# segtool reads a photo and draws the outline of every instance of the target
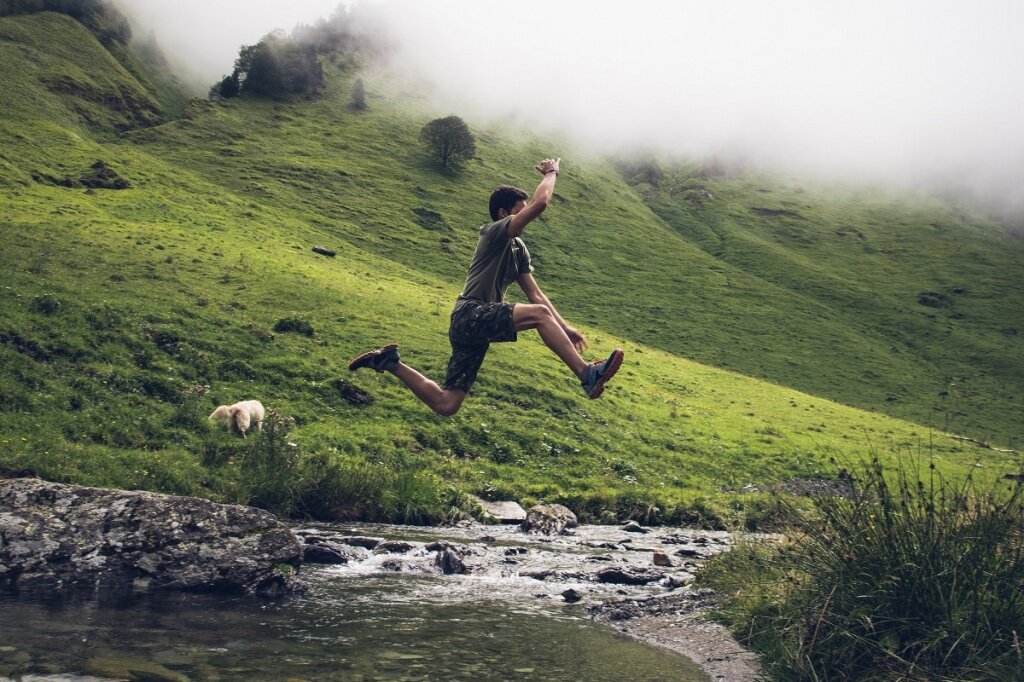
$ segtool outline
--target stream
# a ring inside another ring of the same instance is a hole
[[[694,564],[678,560],[659,584],[629,586],[594,582],[592,571],[606,565],[650,564],[646,545],[672,547],[687,539],[677,535],[628,537],[615,527],[582,527],[571,537],[546,538],[526,535],[511,527],[420,528],[396,526],[334,524],[302,529],[301,533],[338,537],[363,536],[405,541],[412,547],[399,553],[369,551],[344,565],[304,565],[302,575],[310,587],[306,594],[279,601],[216,594],[171,594],[134,599],[122,604],[101,604],[88,600],[28,600],[9,595],[0,598],[0,680],[80,682],[117,679],[138,681],[233,680],[641,680],[701,681],[710,679],[693,661],[681,655],[628,639],[590,618],[585,605],[612,598],[643,599],[674,588],[667,575],[681,575]],[[461,545],[467,557],[468,574],[445,575],[432,568],[433,558],[422,545],[440,539]],[[726,544],[719,538],[696,537],[688,558],[703,547]],[[570,587],[584,596],[580,603],[568,603],[560,594]]]

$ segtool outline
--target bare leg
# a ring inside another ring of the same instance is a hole
[[[468,393],[460,389],[443,389],[436,383],[429,379],[413,368],[399,361],[397,368],[391,371],[422,401],[439,415],[448,416],[454,415],[460,408]]]
[[[588,365],[573,345],[563,329],[546,306],[537,304],[516,304],[513,311],[513,324],[516,331],[536,329],[547,346],[580,378]]]

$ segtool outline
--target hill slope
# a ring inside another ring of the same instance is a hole
[[[427,104],[372,84],[368,113],[347,108],[353,73],[333,72],[323,100],[281,103],[244,99],[222,105],[194,102],[181,120],[114,138],[95,129],[97,119],[116,126],[119,106],[95,102],[49,88],[53,74],[73,73],[78,81],[145,101],[138,84],[88,33],[66,18],[42,15],[0,20],[3,79],[20,93],[0,119],[4,200],[11,207],[1,221],[0,466],[31,468],[50,478],[201,494],[295,508],[322,516],[380,515],[411,520],[434,518],[466,491],[503,498],[558,500],[595,517],[604,512],[720,524],[745,509],[754,518],[765,512],[761,498],[727,491],[827,471],[872,446],[892,456],[925,447],[951,472],[980,459],[995,473],[1015,469],[1017,459],[932,435],[928,429],[688,361],[685,349],[732,337],[757,350],[756,336],[779,317],[770,305],[790,294],[709,253],[654,214],[607,162],[566,163],[557,203],[527,234],[540,280],[567,317],[583,326],[598,356],[617,344],[626,348],[629,361],[601,401],[586,401],[575,382],[533,335],[493,349],[468,406],[452,420],[435,418],[389,376],[349,375],[344,368],[352,354],[397,339],[408,362],[439,378],[447,361],[447,314],[461,284],[490,188],[502,181],[533,182],[529,170],[551,143],[482,132],[477,159],[460,175],[443,174],[415,143]],[[214,406],[253,396],[297,421],[286,441],[246,443],[208,427],[204,418]],[[87,176],[97,159],[131,182],[131,190],[88,190],[50,181]],[[863,332],[836,324],[818,343],[820,364],[862,341]],[[819,324],[825,305],[804,296],[787,313],[801,329]],[[282,482],[272,500],[254,467]],[[348,402],[354,386],[377,400],[368,406]],[[337,250],[334,260],[310,252],[314,243]],[[41,49],[53,39],[75,48],[65,52]]]

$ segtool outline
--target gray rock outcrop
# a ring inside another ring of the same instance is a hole
[[[522,531],[548,535],[565,533],[567,529],[578,527],[577,517],[570,509],[558,504],[549,505],[537,505],[531,508],[521,525]]]
[[[28,593],[51,593],[56,590],[75,589],[106,596],[169,590],[225,590],[276,596],[302,589],[295,570],[302,562],[302,546],[298,537],[267,511],[238,505],[223,505],[200,499],[145,492],[89,488],[26,478],[0,481],[0,587]]]

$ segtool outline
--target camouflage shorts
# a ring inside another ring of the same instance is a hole
[[[514,342],[517,336],[512,319],[514,303],[485,303],[469,300],[460,300],[452,311],[449,335],[452,351],[444,385],[445,389],[460,389],[468,392],[475,379],[491,342]]]

